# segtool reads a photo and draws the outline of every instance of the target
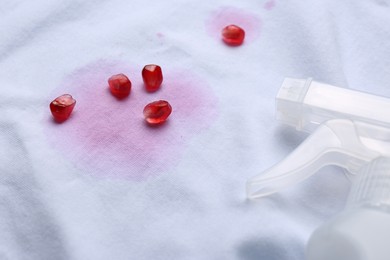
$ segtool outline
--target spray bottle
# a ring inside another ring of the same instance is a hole
[[[301,181],[316,173],[319,169],[327,165],[338,165],[354,176],[345,209],[337,216],[317,229],[310,238],[306,250],[307,260],[390,260],[390,98],[383,97],[308,80],[286,78],[283,83],[277,95],[276,102],[278,120],[294,127],[299,131],[304,131],[311,134],[298,148],[282,161],[247,182],[247,198],[254,199],[264,197]]]

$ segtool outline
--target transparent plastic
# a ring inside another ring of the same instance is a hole
[[[337,87],[313,81],[287,78],[283,83],[276,99],[277,113],[277,119],[296,128],[298,130],[312,133],[298,148],[282,161],[259,175],[247,181],[247,196],[251,199],[263,197],[295,184],[307,178],[315,173],[325,165],[337,165],[356,175],[353,182],[346,209],[337,217],[315,231],[307,246],[307,260],[327,260],[331,259],[356,260],[390,260],[390,254],[390,202],[390,99],[383,97],[357,91]]]
[[[301,80],[286,78],[276,98],[277,114],[277,119],[294,127],[298,130],[312,133],[298,148],[282,161],[263,173],[247,181],[247,198],[255,198],[269,195],[281,189],[306,179],[326,165],[337,165],[346,169],[350,172],[355,173],[365,164],[380,156],[390,156],[390,107],[390,99],[382,97],[320,83],[310,80]]]
[[[349,89],[337,87],[313,81],[310,79],[305,80],[286,78],[283,83],[276,99],[277,119],[282,122],[294,126],[297,130],[311,133],[322,123],[331,119],[347,119],[353,121],[358,121],[389,128],[390,126],[390,103],[388,98],[374,95]]]

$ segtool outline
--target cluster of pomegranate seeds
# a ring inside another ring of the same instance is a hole
[[[163,100],[158,100],[160,101],[155,101],[146,105],[143,111],[144,116],[147,123],[150,125],[154,126],[159,125],[165,122],[171,113],[172,112],[172,108],[170,104],[167,101]]]
[[[63,122],[68,119],[72,112],[75,106],[76,102],[76,101],[72,96],[68,94],[65,94],[60,96],[53,100],[50,104],[50,109],[53,116],[54,120],[60,123]]]
[[[229,25],[222,29],[222,38],[224,42],[228,45],[233,46],[238,46],[242,44],[244,40],[245,36],[245,32],[243,29],[236,25]]]
[[[160,87],[162,83],[163,79],[162,71],[160,66],[152,64],[149,64],[144,67],[142,71],[142,76],[145,87],[148,92],[153,92],[157,91]]]
[[[146,122],[151,125],[158,125],[164,123],[172,112],[172,106],[166,101],[160,100],[147,104],[143,111]],[[67,120],[72,112],[76,102],[70,94],[65,94],[58,97],[50,103],[50,109],[55,121],[60,122]],[[153,92],[158,90],[162,84],[163,78],[161,67],[153,64],[149,64],[144,67],[142,71],[142,75],[145,87],[148,92]],[[108,80],[109,88],[113,96],[121,99],[127,97],[130,93],[132,85],[131,82],[126,75],[122,74],[112,75]]]
[[[143,112],[146,122],[151,125],[158,125],[165,122],[173,110],[171,106],[166,100],[160,100],[147,104],[144,109]],[[58,97],[50,103],[50,109],[54,119],[58,122],[62,122],[68,119],[77,101],[69,94],[65,94]],[[157,91],[160,87],[163,81],[162,71],[160,66],[153,64],[145,65],[142,71],[142,77],[146,91],[151,92]],[[122,73],[111,76],[108,80],[109,88],[112,94],[119,99],[129,96],[131,90],[132,84],[128,77]],[[241,28],[239,26],[231,24],[222,29],[222,39],[227,45],[234,46],[242,45],[245,37],[245,31]]]
[[[131,87],[132,86],[131,82],[126,75],[122,74],[118,74],[110,77],[108,80],[109,87],[112,94],[116,97],[120,99],[127,97],[130,93]]]

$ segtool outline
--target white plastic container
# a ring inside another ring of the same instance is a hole
[[[375,160],[364,168],[358,173],[357,180],[354,181],[346,209],[338,216],[316,230],[311,237],[307,246],[306,253],[308,260],[327,260],[331,259],[350,260],[390,260],[390,159],[381,157]]]

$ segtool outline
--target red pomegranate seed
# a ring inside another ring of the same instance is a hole
[[[131,87],[132,86],[131,82],[126,75],[122,74],[118,74],[110,77],[108,80],[109,87],[112,94],[116,97],[120,99],[127,97],[130,93]]]
[[[172,112],[172,108],[170,104],[167,101],[163,100],[158,100],[160,101],[155,101],[146,105],[143,111],[144,116],[147,123],[151,125],[158,125],[164,123]]]
[[[142,71],[142,75],[146,90],[149,92],[153,92],[159,89],[162,83],[163,79],[162,71],[160,66],[152,64],[149,64],[144,67]]]
[[[244,40],[245,36],[245,31],[241,28],[239,26],[233,25],[227,25],[222,31],[222,38],[224,42],[228,45],[233,46],[238,46],[242,44]]]
[[[58,97],[50,103],[50,109],[55,121],[60,122],[62,122],[68,119],[74,108],[76,103],[76,101],[72,96],[68,94],[65,94]]]

